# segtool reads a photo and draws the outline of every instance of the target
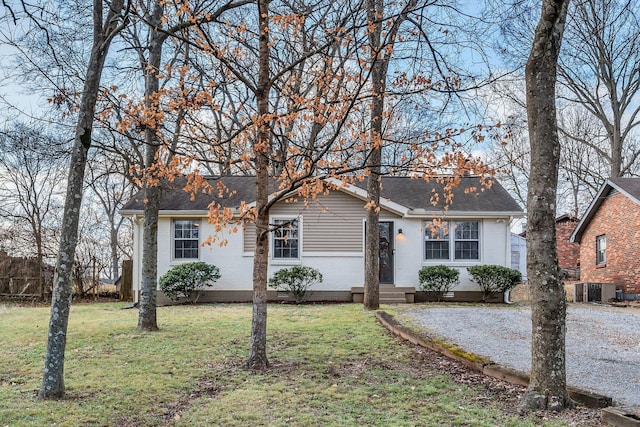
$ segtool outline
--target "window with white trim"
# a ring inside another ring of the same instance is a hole
[[[430,260],[449,260],[450,256],[449,245],[449,235],[447,223],[443,222],[438,225],[431,223],[427,223],[425,230],[425,259]]]
[[[455,239],[454,237],[455,252],[454,256],[456,260],[479,260],[479,223],[476,221],[470,221],[468,222],[458,222],[455,226]]]
[[[438,221],[430,221],[425,224],[425,251],[424,256],[425,260],[462,261],[476,261],[480,259],[480,228],[479,221],[459,221],[450,223]]]
[[[273,232],[273,259],[299,259],[299,223],[297,219],[277,219],[272,222],[273,226],[277,227]]]
[[[173,221],[173,237],[174,259],[178,260],[183,259],[199,259],[199,228],[200,224],[199,221],[190,219],[177,219]]]
[[[606,235],[601,235],[596,237],[596,264],[601,265],[606,264]]]

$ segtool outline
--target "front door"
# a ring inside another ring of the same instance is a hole
[[[394,284],[394,245],[393,222],[380,222],[379,224],[379,243],[380,247],[379,252],[379,282],[382,284]]]

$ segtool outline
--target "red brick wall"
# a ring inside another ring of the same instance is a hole
[[[580,245],[577,243],[572,243],[568,241],[578,223],[578,219],[567,219],[556,222],[556,234],[559,265],[561,269],[576,270],[578,266],[578,262],[580,255]]]
[[[617,193],[606,198],[590,222],[583,234],[580,245],[581,281],[589,282],[615,283],[617,288],[622,290],[626,293],[640,293],[640,206],[621,194]],[[596,236],[606,234],[606,264],[602,266],[596,266]]]

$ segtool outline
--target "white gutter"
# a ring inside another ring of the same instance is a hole
[[[408,218],[424,218],[443,217],[455,219],[456,218],[503,218],[507,217],[510,221],[515,217],[523,217],[526,215],[522,212],[514,211],[515,212],[503,211],[445,211],[441,210],[437,211],[427,211],[423,209],[412,209],[403,217]]]

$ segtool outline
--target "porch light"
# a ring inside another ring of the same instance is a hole
[[[398,236],[403,236],[403,232],[402,228],[399,228],[398,231]]]

